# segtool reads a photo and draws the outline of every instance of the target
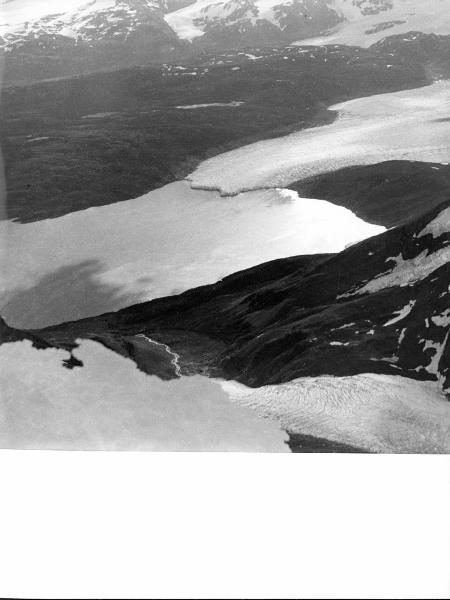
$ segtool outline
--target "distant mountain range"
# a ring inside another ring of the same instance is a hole
[[[443,0],[323,0],[221,0],[99,0],[67,0],[63,2],[31,2],[27,0],[9,0],[4,3],[0,26],[0,43],[6,54],[6,81],[36,80],[141,64],[187,59],[204,52],[242,49],[248,47],[285,45],[289,43],[314,44],[334,43],[367,46],[389,35],[413,31],[450,34],[450,2]]]

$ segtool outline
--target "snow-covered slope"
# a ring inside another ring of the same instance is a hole
[[[0,33],[3,38],[7,50],[30,39],[44,36],[63,36],[77,40],[94,41],[115,37],[123,37],[145,24],[147,20],[161,13],[163,8],[159,0],[70,0],[66,2],[30,2],[26,0],[11,0],[5,4],[0,23]]]
[[[107,33],[106,23],[118,25],[123,20],[123,27],[130,31],[141,25],[148,16],[150,11],[158,11],[166,14],[165,20],[181,39],[191,40],[214,29],[223,28],[235,29],[245,35],[253,28],[267,27],[279,32],[300,31],[311,33],[337,22],[343,18],[329,0],[289,0],[282,2],[275,0],[200,0],[192,2],[172,2],[165,0],[71,0],[55,1],[6,0],[3,5],[3,14],[0,20],[0,33],[5,36],[7,47],[18,42],[19,39],[31,33],[40,35],[44,33],[65,35],[82,39],[103,38]],[[188,5],[175,10],[179,4]]]
[[[328,0],[289,0],[282,2],[275,0],[199,0],[166,16],[166,20],[181,38],[191,40],[204,35],[208,37],[214,35],[219,36],[225,34],[234,38],[243,37],[249,40],[254,36],[260,35],[260,42],[264,43],[264,35],[268,40],[287,39],[291,36],[300,35],[308,35],[315,31],[319,32],[339,22],[343,18]]]
[[[309,39],[299,38],[298,45],[310,44],[317,45],[328,44],[340,44],[367,47],[388,36],[403,34],[411,31],[425,33],[450,34],[450,2],[446,0],[333,0],[331,4],[343,18],[337,26],[327,31],[323,35]]]
[[[52,2],[48,3],[38,2],[32,8],[27,0],[9,0],[0,21],[0,46],[6,51],[6,72],[8,79],[16,80],[79,73],[88,70],[93,71],[109,67],[118,67],[167,58],[180,47],[178,37],[164,20],[165,5],[158,0],[72,0],[60,3]]]
[[[198,0],[191,4],[167,15],[166,20],[181,38],[191,40],[202,36],[223,35],[225,31],[236,40],[240,35],[249,39],[258,31],[263,32],[270,39],[280,38],[290,42],[295,36],[312,44],[332,43],[367,46],[388,35],[414,30],[429,33],[450,33],[450,3],[446,0],[286,0],[282,2],[275,0]],[[310,39],[315,32],[321,37]]]

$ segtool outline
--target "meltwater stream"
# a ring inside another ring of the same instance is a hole
[[[139,334],[135,337],[141,337],[145,339],[148,343],[157,346],[163,347],[165,351],[170,357],[170,363],[173,367],[175,376],[180,378],[182,374],[181,372],[181,368],[179,363],[180,357],[176,352],[172,351],[168,345],[161,342],[159,342],[148,337],[143,334]]]

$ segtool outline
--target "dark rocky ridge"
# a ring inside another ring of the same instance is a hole
[[[448,59],[450,55],[450,36],[447,35],[427,34],[417,31],[412,31],[406,34],[389,36],[371,46],[372,50],[379,50],[390,53],[396,60],[401,59],[411,62],[417,62],[424,65],[430,76],[434,79],[448,78],[450,75],[450,63]]]

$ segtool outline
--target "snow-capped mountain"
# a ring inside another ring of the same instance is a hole
[[[70,0],[66,3],[39,4],[41,11],[36,6],[27,16],[28,3],[21,0],[11,0],[6,4],[0,26],[0,42],[6,53],[6,77],[14,80],[51,77],[124,66],[167,59],[183,45],[177,35],[164,20],[165,3],[156,0],[92,0],[88,2]]]
[[[220,43],[239,44],[243,41],[257,43],[276,41],[294,42],[298,40],[312,44],[335,43],[368,46],[386,36],[413,30],[428,33],[450,33],[450,2],[446,0],[285,0],[281,2],[277,0],[198,0],[168,15],[166,20],[181,38],[209,44]]]
[[[43,36],[61,36],[80,41],[95,42],[108,39],[122,40],[144,27],[158,25],[168,36],[171,29],[178,38],[191,41],[203,38],[202,43],[219,44],[233,39],[238,45],[259,37],[262,44],[277,39],[285,41],[304,40],[318,34],[324,34],[324,39],[337,43],[353,43],[357,45],[368,45],[387,35],[414,30],[430,33],[450,33],[450,2],[446,0],[224,0],[72,0],[55,1],[4,0],[0,23],[0,34],[6,49],[11,49],[31,38],[36,39]]]
[[[10,80],[37,79],[117,67],[189,57],[198,52],[262,46],[277,46],[291,43],[308,44],[340,44],[368,46],[387,36],[412,31],[443,34],[450,33],[450,0],[195,0],[70,0],[56,1],[5,0],[0,21],[0,45],[6,52],[6,78]]]
[[[66,6],[51,5],[44,14],[35,11],[34,18],[18,10],[19,6],[18,0],[11,0],[5,5],[17,10],[9,15],[6,10],[0,28],[4,42],[5,47],[8,51],[29,41],[43,37],[65,37],[80,42],[96,42],[109,39],[124,39],[142,26],[154,26],[157,22],[161,28],[166,29],[162,18],[163,8],[159,0],[93,0],[86,2],[71,3]],[[24,8],[28,11],[28,2]]]

